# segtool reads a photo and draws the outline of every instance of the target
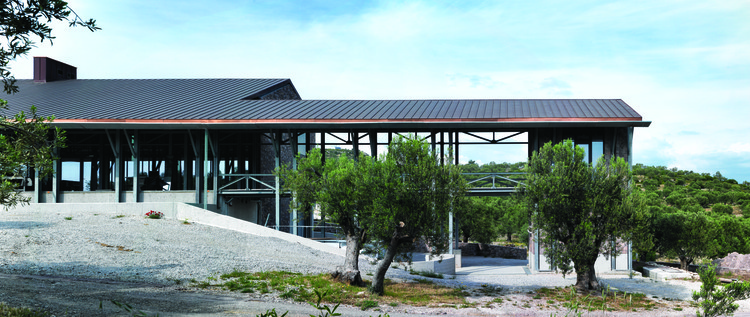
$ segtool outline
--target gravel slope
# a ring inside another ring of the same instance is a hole
[[[104,212],[97,214],[80,213],[76,214],[41,213],[5,213],[0,213],[0,272],[25,274],[101,278],[123,281],[167,283],[176,279],[184,280],[195,279],[199,280],[235,269],[249,271],[274,270],[285,270],[307,273],[327,272],[331,268],[344,263],[342,258],[279,239],[255,236],[195,223],[187,224],[175,219],[149,219],[137,216],[120,216]]]

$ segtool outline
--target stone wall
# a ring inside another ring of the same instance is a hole
[[[299,100],[301,99],[292,85],[287,84],[282,87],[260,97],[261,100]]]
[[[523,248],[502,246],[473,243],[459,243],[458,247],[461,251],[462,256],[477,256],[496,257],[512,259],[527,259],[527,250]]]

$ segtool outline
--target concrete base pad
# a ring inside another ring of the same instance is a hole
[[[643,269],[646,276],[653,280],[663,280],[672,279],[689,278],[691,277],[691,273],[678,269],[669,267],[659,266],[644,266]]]

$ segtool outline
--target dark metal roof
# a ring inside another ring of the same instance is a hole
[[[20,92],[14,95],[2,96],[9,101],[11,115],[34,104],[42,115],[56,115],[55,125],[68,128],[119,127],[130,125],[148,125],[155,128],[189,128],[210,126],[261,128],[286,126],[290,128],[306,126],[328,127],[354,125],[358,127],[381,127],[408,124],[415,127],[429,125],[480,127],[521,127],[583,124],[591,126],[648,126],[651,122],[644,122],[639,114],[621,99],[501,99],[479,100],[247,100],[292,82],[286,79],[146,79],[142,80],[71,80],[46,83],[34,83],[30,80],[18,81]]]
[[[428,121],[433,120],[511,121],[537,121],[541,120],[554,121],[581,120],[641,120],[641,116],[622,100],[618,99],[494,99],[490,100],[275,100],[255,101],[239,111],[232,114],[231,118],[241,118],[255,120],[420,120]],[[213,115],[206,114],[207,118],[220,118],[221,114],[217,112]]]
[[[211,113],[216,109],[225,109],[230,105],[239,103],[243,98],[249,99],[260,96],[274,89],[292,82],[288,79],[131,79],[93,80],[79,79],[41,83],[30,80],[18,80],[19,93],[11,95],[0,95],[0,99],[8,100],[9,109],[6,113],[14,114],[22,110],[28,111],[31,105],[37,106],[40,115],[54,115],[60,119],[202,119],[204,113]]]

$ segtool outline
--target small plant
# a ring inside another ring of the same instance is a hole
[[[149,212],[145,214],[146,217],[152,219],[160,219],[164,217],[164,215],[162,212],[158,212],[153,210],[150,210]]]
[[[114,219],[115,219],[127,217],[124,215],[117,215],[111,218]]]
[[[716,275],[715,266],[710,265],[698,270],[699,275],[702,282],[701,288],[699,292],[693,292],[692,298],[697,303],[699,308],[697,312],[698,316],[702,316],[706,317],[710,316],[731,315],[738,309],[738,304],[733,303],[736,301],[750,298],[750,282],[732,282],[721,288],[719,280]]]
[[[366,310],[370,308],[373,308],[378,307],[378,302],[374,300],[363,300],[360,305],[361,310]]]
[[[319,310],[319,317],[324,317],[339,316],[342,314],[334,312],[339,308],[340,303],[338,303],[332,308],[327,305],[321,305],[322,300],[328,293],[328,291],[320,292],[315,288],[314,292],[317,297],[317,303],[311,305],[315,308]],[[377,302],[376,305],[377,307]]]
[[[70,217],[64,217],[65,220],[72,220],[73,218],[69,216]]]
[[[184,219],[182,222],[182,224],[186,225],[190,225],[191,223],[187,220],[189,219]]]
[[[0,316],[15,316],[42,317],[51,316],[47,313],[42,311],[33,310],[29,308],[14,307],[6,305],[5,303],[0,303]]]
[[[502,292],[502,288],[494,285],[484,284],[482,284],[480,289],[478,291],[482,293],[489,296]]]
[[[288,313],[288,311],[279,316],[277,312],[276,313],[275,308],[268,310],[264,313],[257,315],[257,317],[285,317]]]

